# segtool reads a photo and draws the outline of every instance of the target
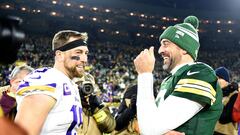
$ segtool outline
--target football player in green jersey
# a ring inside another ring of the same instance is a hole
[[[217,82],[217,78],[212,68],[206,64],[200,62],[196,62],[199,48],[200,46],[197,29],[199,24],[198,18],[194,16],[189,16],[184,19],[184,23],[174,25],[167,28],[160,36],[159,40],[161,45],[158,51],[163,59],[163,69],[171,74],[163,80],[161,87],[156,99],[154,98],[153,91],[153,77],[152,73],[155,63],[154,48],[152,47],[144,50],[135,58],[134,63],[136,69],[138,73],[138,83],[137,106],[137,116],[141,134],[148,135],[158,135],[167,133],[170,131],[176,131],[180,133],[184,133],[187,135],[212,135],[214,130],[215,125],[221,114],[223,108],[222,101],[222,94],[220,86]]]

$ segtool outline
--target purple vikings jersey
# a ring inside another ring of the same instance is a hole
[[[45,121],[40,134],[43,135],[76,135],[77,130],[82,123],[82,107],[77,85],[64,74],[56,69],[52,68],[41,68],[36,70],[24,78],[19,87],[17,91],[17,104],[20,105],[23,98],[29,95],[38,94],[42,94],[47,95],[55,99],[56,103],[50,111]]]

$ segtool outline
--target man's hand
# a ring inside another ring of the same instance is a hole
[[[89,98],[89,103],[91,110],[92,113],[94,113],[96,108],[101,109],[103,106],[101,100],[95,95],[90,95]]]
[[[171,131],[168,132],[163,135],[185,135],[185,133],[183,132]]]
[[[137,74],[148,73],[152,73],[153,69],[154,69],[155,61],[154,51],[154,47],[150,47],[149,49],[146,49],[139,54],[134,60],[134,64],[137,72],[139,73]]]

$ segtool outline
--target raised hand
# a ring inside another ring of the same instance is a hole
[[[154,69],[155,61],[154,51],[154,47],[150,47],[149,49],[146,49],[139,54],[134,60],[134,64],[137,72],[139,73],[137,74],[148,73],[152,73],[153,69]]]

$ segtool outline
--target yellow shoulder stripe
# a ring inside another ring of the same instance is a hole
[[[0,105],[0,117],[4,116],[3,110],[2,109]]]
[[[184,87],[184,85],[190,85],[191,87],[192,88],[201,89],[201,88],[206,91],[207,91],[215,97],[216,93],[216,92],[212,86],[212,85],[207,82],[201,80],[193,79],[182,79],[176,84],[179,85],[180,85]]]
[[[25,87],[21,89],[20,88],[17,92],[17,95],[22,95],[23,93],[27,91],[38,90],[47,91],[54,92],[56,88],[49,86],[29,86]]]
[[[197,89],[192,88],[180,87],[176,89],[173,91],[183,92],[192,93],[198,95],[204,96],[210,98],[211,100],[211,104],[213,104],[214,103],[216,99],[213,95],[208,92]]]

